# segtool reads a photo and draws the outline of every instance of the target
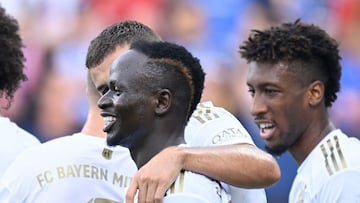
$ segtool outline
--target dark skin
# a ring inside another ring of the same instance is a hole
[[[324,84],[318,80],[314,81],[309,84],[305,84],[301,74],[295,72],[289,69],[289,64],[285,62],[270,63],[262,62],[250,62],[247,84],[252,98],[251,113],[254,117],[255,121],[260,128],[260,134],[263,139],[268,150],[275,154],[281,154],[288,149],[298,164],[301,164],[312,150],[321,140],[326,134],[335,129],[328,116],[324,101]]]
[[[210,147],[185,147],[174,146],[166,148],[154,157],[135,174],[126,195],[127,202],[133,202],[137,189],[147,194],[145,198],[139,197],[138,202],[144,202],[147,198],[156,202],[161,202],[166,191],[175,180],[182,169],[188,170],[206,175],[215,179],[237,186],[247,188],[256,188],[269,186],[275,182],[280,178],[280,170],[274,158],[269,154],[252,145],[244,144],[235,144],[233,145]],[[107,83],[112,62],[120,55],[128,50],[128,45],[120,46],[112,53],[107,56],[102,63],[95,67],[89,70],[96,88],[101,95],[105,94],[108,90]],[[213,163],[220,163],[224,164],[213,165]]]
[[[184,123],[178,119],[181,113],[175,111],[169,112],[171,108],[172,93],[167,89],[161,89],[154,91],[147,90],[141,76],[141,71],[145,68],[148,57],[134,50],[129,50],[116,60],[111,68],[110,75],[108,82],[109,87],[109,91],[99,99],[98,105],[102,110],[101,115],[104,117],[111,117],[114,119],[105,124],[104,130],[108,135],[107,140],[109,145],[120,145],[129,148],[132,157],[139,168],[149,161],[156,154],[166,147],[178,145],[184,142]]]

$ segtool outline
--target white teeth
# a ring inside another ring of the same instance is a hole
[[[267,128],[271,128],[273,125],[269,123],[263,123],[259,124],[259,127],[263,129]]]
[[[107,124],[108,123],[112,122],[116,120],[116,117],[110,116],[106,116],[105,118],[104,116],[104,120]]]

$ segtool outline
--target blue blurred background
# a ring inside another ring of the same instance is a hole
[[[304,22],[319,24],[340,42],[343,69],[342,88],[337,100],[330,113],[337,126],[350,136],[360,137],[360,82],[358,78],[360,74],[360,1],[356,0],[233,0],[67,0],[56,1],[49,0],[0,0],[2,6],[19,20],[22,36],[26,45],[26,73],[29,78],[15,95],[15,100],[10,110],[2,112],[23,127],[37,136],[43,142],[79,131],[85,119],[87,108],[85,93],[86,68],[84,64],[87,48],[91,40],[107,26],[115,22],[127,19],[137,20],[146,24],[158,32],[166,40],[182,44],[194,53],[200,60],[207,73],[205,89],[203,100],[212,100],[214,104],[221,106],[234,113],[250,132],[256,144],[263,149],[263,143],[249,113],[249,95],[245,84],[246,64],[238,55],[238,47],[252,29],[260,29],[285,21],[293,21],[300,17]],[[276,158],[281,168],[282,174],[281,181],[266,189],[269,203],[277,203],[286,202],[292,181],[296,173],[297,166],[290,155],[288,153]]]

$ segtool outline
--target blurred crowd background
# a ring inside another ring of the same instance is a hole
[[[107,26],[115,22],[127,19],[143,22],[158,32],[165,40],[182,44],[200,59],[207,74],[205,90],[203,100],[212,100],[215,105],[222,106],[236,115],[252,135],[258,147],[263,148],[263,143],[258,134],[258,130],[252,120],[249,110],[249,101],[250,97],[245,84],[247,65],[240,57],[238,53],[239,44],[245,39],[251,29],[261,29],[280,22],[294,21],[299,17],[305,22],[318,24],[340,42],[343,70],[340,93],[330,112],[337,126],[350,136],[360,137],[360,0],[354,0],[200,0],[63,0],[59,1],[47,0],[0,0],[3,7],[19,21],[22,35],[25,44],[26,72],[29,80],[23,83],[20,90],[16,94],[15,99],[9,111],[1,110],[20,126],[34,134],[43,142],[79,131],[85,119],[87,108],[87,101],[85,97],[85,81],[86,77],[85,58],[89,42]],[[291,157],[287,153],[277,158],[282,172],[282,178],[278,183],[266,189],[269,202],[286,202],[292,181],[295,175],[297,166]]]

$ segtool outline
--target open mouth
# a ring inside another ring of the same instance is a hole
[[[104,121],[105,123],[103,129],[104,132],[109,132],[111,128],[114,124],[116,121],[116,117],[112,116],[106,116],[105,118],[104,116]]]
[[[271,138],[272,135],[274,131],[275,127],[273,124],[269,123],[260,123],[259,125],[260,131],[260,135],[263,139],[267,139]]]

